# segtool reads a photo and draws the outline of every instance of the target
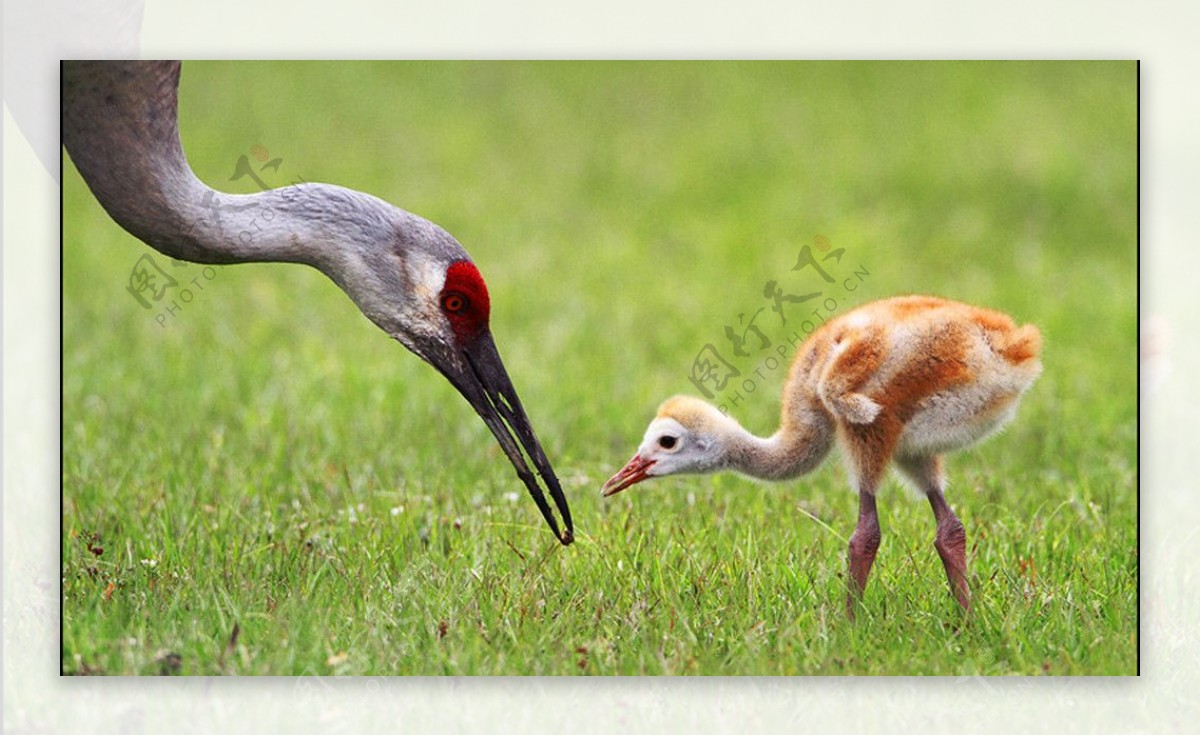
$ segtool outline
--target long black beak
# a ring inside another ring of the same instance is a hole
[[[466,367],[458,372],[439,367],[451,382],[464,396],[488,426],[526,486],[550,528],[564,546],[573,542],[573,524],[567,501],[556,476],[536,436],[508,375],[489,331],[485,330],[461,350]],[[562,518],[565,529],[562,533],[537,478],[541,476]],[[537,471],[537,476],[529,468],[521,448],[527,453]]]

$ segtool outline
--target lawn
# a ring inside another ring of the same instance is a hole
[[[1137,72],[1134,63],[185,63],[179,112],[185,149],[200,178],[225,191],[255,192],[250,179],[230,180],[239,156],[283,158],[264,182],[327,181],[370,192],[443,225],[468,248],[491,288],[493,332],[517,389],[570,498],[578,541],[565,549],[554,540],[486,427],[437,373],[373,326],[326,277],[306,267],[274,264],[218,267],[171,263],[107,219],[67,159],[63,179],[62,671],[73,674],[1135,674],[1137,667]],[[843,615],[845,552],[858,507],[836,455],[809,477],[775,486],[730,475],[661,479],[602,500],[598,486],[630,457],[660,400],[692,392],[693,359],[710,344],[740,373],[718,397],[752,431],[774,431],[784,373],[767,362],[830,297],[836,314],[856,304],[901,293],[931,293],[1000,309],[1043,330],[1045,371],[1007,431],[948,459],[949,499],[966,527],[975,607],[968,618],[956,609],[933,546],[930,508],[890,478],[879,494],[883,541],[857,624]],[[145,253],[179,282],[176,312],[144,308],[124,287]],[[805,305],[785,302],[786,326],[763,293],[769,280],[787,294],[823,293]],[[804,246],[822,257],[833,284],[812,269],[792,270]],[[734,355],[724,327],[748,334],[743,357]]]

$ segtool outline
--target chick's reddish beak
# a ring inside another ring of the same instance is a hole
[[[633,458],[617,473],[604,484],[601,490],[602,496],[607,497],[620,492],[625,489],[642,481],[649,477],[648,470],[656,461],[644,459],[639,454],[635,454]]]

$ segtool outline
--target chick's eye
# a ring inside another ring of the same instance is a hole
[[[465,297],[456,293],[445,294],[442,300],[442,308],[448,312],[457,313],[464,311],[467,307],[467,301]]]
[[[677,444],[678,438],[666,434],[659,439],[659,445],[664,449],[669,450],[674,448]]]

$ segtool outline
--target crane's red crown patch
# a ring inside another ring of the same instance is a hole
[[[487,328],[490,316],[490,301],[486,285],[476,266],[468,261],[456,261],[447,270],[444,286],[439,298],[440,305],[450,322],[457,336],[462,339],[475,335]]]

